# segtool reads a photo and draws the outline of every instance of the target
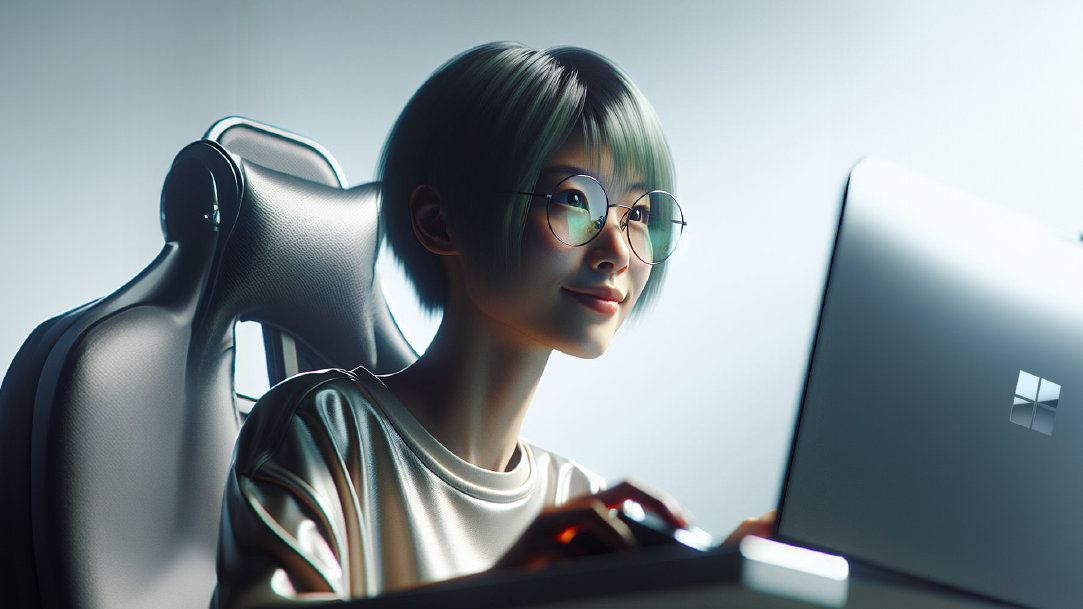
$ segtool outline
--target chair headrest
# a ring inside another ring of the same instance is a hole
[[[344,177],[333,158],[317,144],[293,134],[246,119],[235,117],[221,121],[207,133],[222,139],[231,156],[241,189],[238,201],[225,201],[219,192],[220,227],[217,246],[206,289],[194,324],[203,342],[212,346],[209,356],[232,348],[232,327],[236,320],[255,320],[283,330],[303,347],[310,362],[318,367],[355,367],[360,365],[377,372],[396,372],[417,358],[390,317],[375,268],[379,242],[379,186],[373,183],[346,189]]]
[[[218,121],[208,129],[203,139],[218,142],[232,153],[253,163],[314,182],[344,189],[348,187],[344,173],[336,160],[323,146],[313,140],[282,129],[243,117],[233,116]]]
[[[375,313],[386,309],[374,269],[378,244],[377,188],[370,184],[347,190],[335,189],[242,161],[246,186],[236,225],[220,248],[197,323],[218,332],[228,331],[236,319],[255,320],[274,325],[302,342],[329,365],[348,368],[360,365],[378,367],[379,362],[358,354],[376,352]]]

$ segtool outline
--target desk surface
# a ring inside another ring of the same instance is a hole
[[[808,594],[808,574],[779,571],[769,573],[757,583],[749,578],[753,565],[735,548],[722,548],[703,553],[683,551],[678,548],[662,548],[631,554],[586,558],[532,573],[502,572],[333,605],[339,609],[442,608],[446,607],[509,608],[655,608],[677,609],[708,606],[782,608],[833,607],[883,609],[970,609],[1006,606],[887,574],[870,567],[851,565],[849,580],[829,583],[828,595]],[[811,582],[814,587],[825,582]]]

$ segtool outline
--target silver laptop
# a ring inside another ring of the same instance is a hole
[[[786,540],[846,555],[869,563],[989,597],[1040,608],[1083,607],[1083,245],[1018,216],[880,160],[868,159],[857,165],[850,175],[781,502],[778,534]]]

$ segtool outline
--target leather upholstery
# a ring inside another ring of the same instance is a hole
[[[201,139],[180,151],[165,181],[162,197],[164,249],[143,272],[111,295],[44,322],[28,338],[13,361],[0,388],[0,495],[0,524],[3,542],[0,585],[16,607],[124,608],[129,607],[206,607],[214,586],[217,533],[223,485],[239,423],[233,384],[233,325],[239,318],[262,321],[293,337],[303,369],[364,366],[381,373],[401,369],[416,357],[392,321],[373,271],[377,245],[377,189],[371,185],[342,190],[332,162],[280,132],[267,132],[250,123],[240,125],[248,151],[260,151],[260,137],[274,153],[260,160],[324,182],[314,182],[253,163],[227,150],[229,130],[217,134],[227,145]]]

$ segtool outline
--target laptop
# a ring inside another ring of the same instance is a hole
[[[1083,606],[1083,355],[1083,245],[1010,212],[878,159],[865,159],[850,172],[780,506],[778,532],[782,540],[852,557],[867,563],[987,597],[1027,606],[1053,609]]]

